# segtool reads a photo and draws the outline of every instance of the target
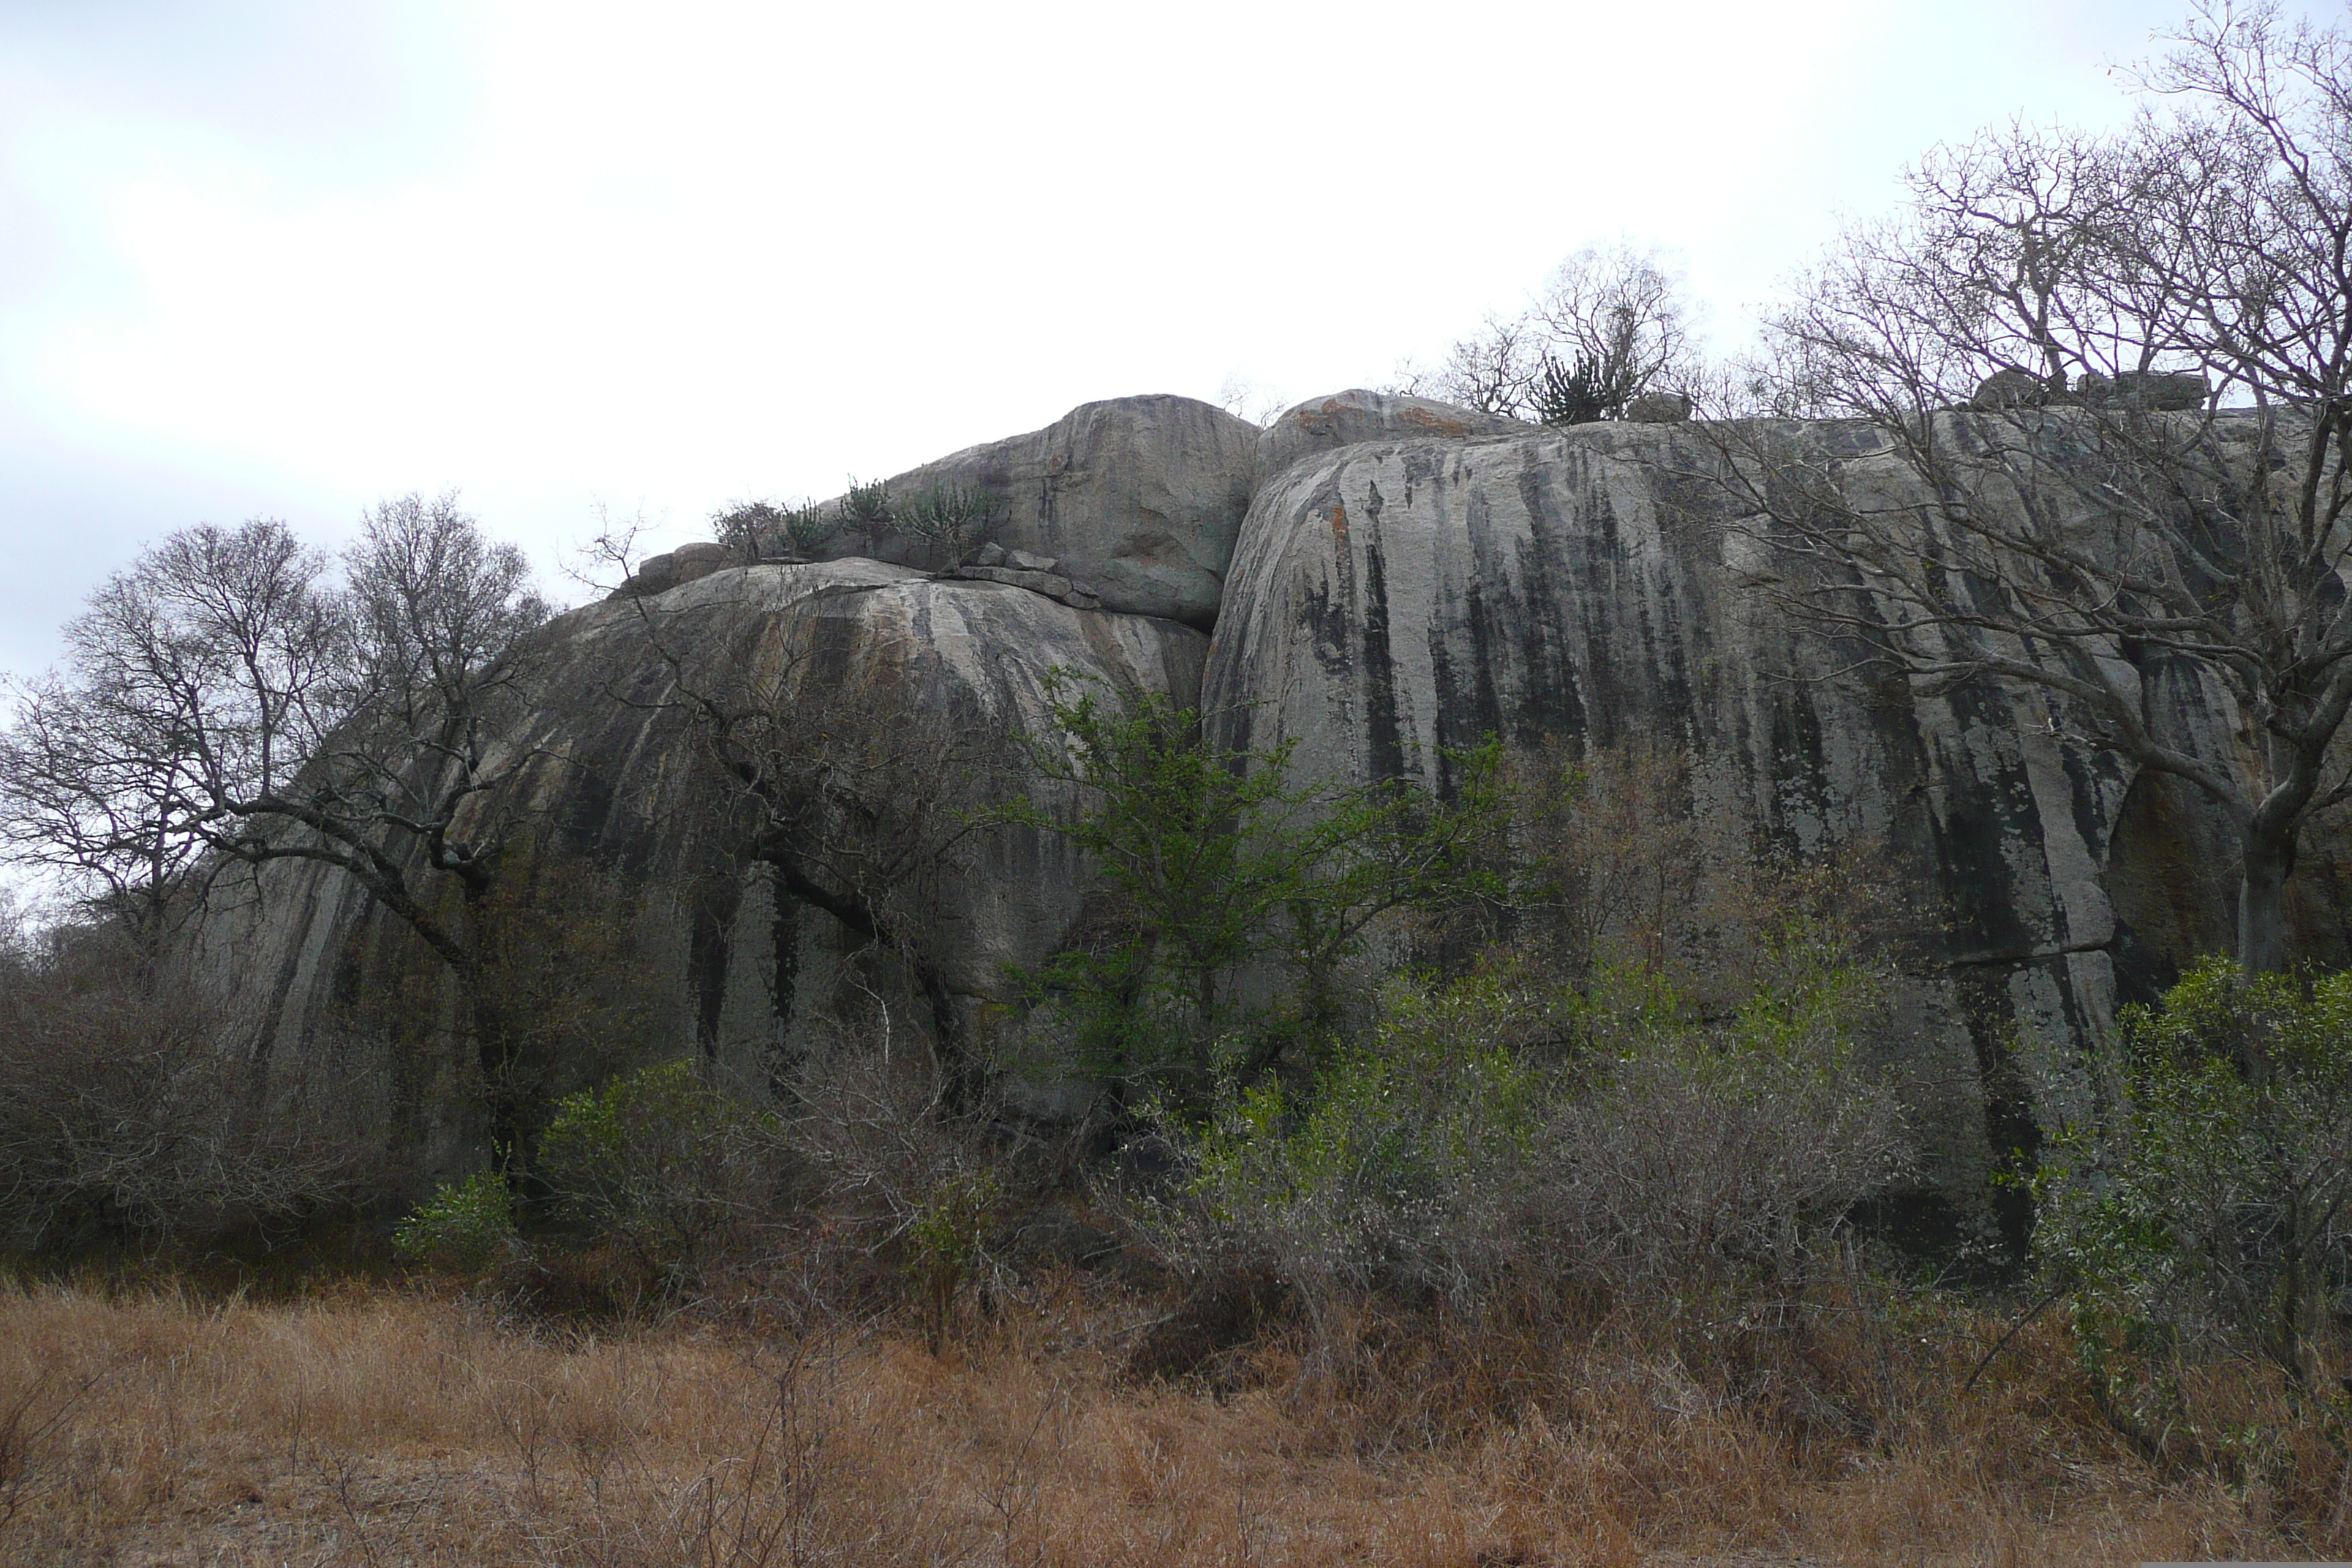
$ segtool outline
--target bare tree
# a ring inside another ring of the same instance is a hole
[[[67,630],[66,667],[21,690],[15,723],[0,742],[0,829],[16,856],[58,869],[111,908],[138,911],[153,957],[173,909],[201,907],[204,892],[226,869],[291,858],[342,869],[451,967],[466,997],[490,1090],[495,1134],[510,1145],[516,1108],[499,1089],[510,1056],[489,986],[479,912],[515,817],[499,793],[529,758],[507,742],[535,629],[548,616],[518,550],[488,542],[450,495],[428,501],[413,494],[376,507],[345,559],[342,584],[278,521],[257,521],[231,531],[205,525],[173,535],[107,584]],[[440,891],[452,883],[460,896],[453,911]]]
[[[233,531],[205,525],[176,534],[101,587],[66,630],[67,668],[18,688],[16,720],[0,751],[0,830],[14,858],[56,870],[140,931],[150,950],[163,938],[165,916],[222,824],[236,820],[224,805],[271,795],[288,786],[341,711],[350,630],[341,605],[320,584],[325,563],[277,521],[257,521]]]
[[[2273,5],[2203,4],[2144,82],[2168,110],[2111,139],[2012,129],[1929,157],[1912,174],[1905,218],[1851,230],[1769,327],[1766,384],[1783,411],[1856,417],[1866,435],[1758,423],[1717,426],[1718,477],[1735,489],[1766,593],[1933,692],[1983,679],[2043,694],[2051,725],[2138,766],[2185,779],[2225,812],[2242,845],[2238,959],[2256,971],[2284,965],[2284,892],[2304,822],[2352,793],[2329,754],[2352,698],[2352,595],[2347,595],[2345,444],[2352,429],[2352,55],[2342,34],[2283,24]],[[2173,721],[2169,697],[2186,689],[2235,712],[2238,734],[2218,747]]]
[[[1511,319],[1490,316],[1480,332],[1454,343],[1443,370],[1426,381],[1433,395],[1484,412],[1566,425],[1622,416],[1631,400],[1654,388],[1680,385],[1696,372],[1686,311],[1675,279],[1661,257],[1621,243],[1608,247],[1588,247],[1562,261],[1528,310]]]
[[[1525,319],[1507,320],[1490,315],[1480,332],[1452,344],[1443,369],[1437,374],[1432,390],[1443,399],[1486,413],[1515,417],[1530,409],[1541,364]]]
[[[1542,382],[1534,389],[1537,410],[1547,423],[1580,423],[1622,416],[1628,404],[1646,391],[1684,376],[1692,354],[1686,312],[1675,279],[1656,252],[1641,253],[1622,243],[1609,247],[1587,247],[1566,259],[1556,269],[1529,315],[1541,342]],[[1581,400],[1559,396],[1562,384],[1580,386]]]

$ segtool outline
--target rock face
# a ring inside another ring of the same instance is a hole
[[[2210,383],[2201,372],[2150,373],[2126,372],[2114,378],[2110,397],[2121,405],[2160,411],[2186,411],[2202,407],[2211,394]]]
[[[886,482],[893,498],[922,496],[937,486],[975,486],[998,500],[1004,510],[991,539],[1006,550],[1055,559],[1057,573],[1095,594],[1108,610],[1170,618],[1205,631],[1215,620],[1235,535],[1251,494],[1259,433],[1257,427],[1211,405],[1181,396],[1149,395],[1084,405],[1045,429],[969,448],[897,476]],[[890,531],[849,531],[826,542],[817,552],[825,558],[866,557],[938,569],[953,565],[923,542]]]
[[[1259,439],[1257,469],[1261,481],[1269,480],[1304,457],[1361,443],[1412,438],[1461,439],[1526,433],[1529,427],[1522,422],[1412,395],[1354,389],[1300,403],[1281,415]]]
[[[1631,400],[1624,412],[1625,421],[1642,424],[1674,424],[1689,420],[1694,410],[1691,397],[1678,393],[1662,392],[1643,394]]]
[[[980,738],[979,754],[1007,766],[997,788],[1030,789],[1022,738],[1055,741],[1044,700],[1045,673],[1056,666],[1104,684],[1195,701],[1206,644],[1201,633],[1167,620],[1083,611],[994,582],[937,582],[898,566],[856,561],[724,569],[658,595],[610,600],[569,613],[548,627],[528,706],[506,742],[539,752],[506,801],[545,828],[533,862],[603,869],[620,900],[583,918],[622,925],[646,1043],[695,1044],[751,1084],[770,1082],[782,1065],[843,1034],[920,1049],[942,1022],[905,963],[783,888],[773,866],[757,860],[742,818],[698,758],[678,694],[803,659],[838,710],[866,714],[878,744],[946,722]],[[268,867],[253,899],[215,913],[203,931],[199,964],[252,1025],[254,1054],[273,1077],[372,1097],[420,1181],[479,1159],[462,1052],[447,1036],[394,1041],[357,1001],[405,987],[452,1005],[446,976],[341,874],[282,860]],[[1060,945],[1085,902],[1087,878],[1059,836],[1003,826],[971,835],[929,889],[926,946],[957,1023],[970,1027],[1005,994],[1004,964],[1036,964]]]
[[[663,593],[730,565],[730,552],[718,542],[693,542],[643,561],[621,591],[632,596]]]
[[[1641,737],[1691,754],[1697,808],[1710,820],[1798,852],[1874,844],[1919,888],[1916,946],[1929,958],[1907,982],[1896,1040],[1939,1187],[1980,1194],[1990,1161],[2084,1104],[2080,1047],[2110,1029],[2117,997],[2146,994],[2182,961],[2227,940],[2229,834],[2188,790],[2062,741],[2032,695],[1977,688],[1926,698],[1899,682],[1820,679],[1849,663],[1746,594],[1726,496],[1701,479],[1716,457],[1706,425],[1619,423],[1548,430],[1416,398],[1353,391],[1298,405],[1264,433],[1207,405],[1169,396],[1088,404],[1046,429],[961,452],[891,480],[893,491],[979,485],[1007,509],[992,544],[940,578],[914,570],[906,538],[840,537],[828,563],[735,565],[713,544],[648,562],[630,594],[564,616],[547,631],[535,688],[508,742],[536,757],[513,793],[571,862],[603,868],[620,888],[651,1041],[695,1045],[754,1080],[830,1039],[898,1042],[1006,1022],[1004,965],[1035,966],[1085,921],[1087,869],[1057,835],[1003,827],[974,835],[927,898],[929,981],[791,888],[700,764],[677,694],[684,687],[803,659],[885,738],[949,722],[986,735],[1012,788],[1064,810],[1020,765],[1025,740],[1050,741],[1045,680],[1055,668],[1204,708],[1214,741],[1262,748],[1294,740],[1301,770],[1353,780],[1414,776],[1446,789],[1445,751],[1484,739],[1604,748]],[[247,905],[215,913],[201,942],[207,970],[254,1018],[256,1055],[274,1075],[341,1061],[429,1176],[478,1157],[459,1052],[375,1033],[352,999],[441,981],[400,968],[398,931],[341,876],[279,862]],[[1909,476],[1861,426],[1793,426],[1858,498],[1909,506]],[[2159,721],[2219,751],[2233,743],[2227,705],[2192,680],[2144,668]],[[2312,850],[2298,875],[2305,951],[2341,954],[2346,858]],[[2004,405],[2045,390],[2023,377],[1988,395]],[[2187,384],[2132,395],[2186,398]]]
[[[1974,391],[1970,405],[1979,411],[1994,411],[2015,408],[2041,406],[2051,401],[2051,387],[2032,375],[2016,369],[2002,369],[1984,379]]]
[[[1261,489],[1244,526],[1211,653],[1202,702],[1221,741],[1263,748],[1295,740],[1301,763],[1351,781],[1403,776],[1445,787],[1444,752],[1495,735],[1514,745],[1608,746],[1644,737],[1692,752],[1699,812],[1796,850],[1875,843],[1948,910],[1948,930],[1924,910],[1918,938],[1941,962],[1907,999],[1901,1052],[1933,1094],[1917,1106],[1943,1186],[1978,1191],[1990,1144],[2015,1136],[2029,1110],[2046,1120],[2084,1108],[2079,1046],[2111,1027],[2118,961],[2133,936],[2105,881],[2117,838],[2211,839],[2210,810],[2179,792],[2137,790],[2123,763],[2061,742],[2032,695],[1976,689],[1916,701],[1906,686],[1822,681],[1843,661],[1739,591],[1727,499],[1700,479],[1714,456],[1700,427],[1615,424],[1483,439],[1393,438],[1348,446],[1297,462]],[[1843,461],[1848,485],[1901,498],[1907,475],[1862,426],[1812,426],[1812,438]],[[2227,716],[2183,686],[2168,721],[2210,735],[2227,734]],[[2132,911],[2153,910],[2164,894],[2140,887]],[[2175,819],[2151,834],[2151,809]]]

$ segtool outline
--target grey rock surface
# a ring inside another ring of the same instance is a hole
[[[856,561],[724,569],[655,596],[609,599],[562,616],[546,631],[526,711],[502,742],[535,757],[501,805],[527,814],[545,860],[604,868],[625,884],[631,942],[651,1011],[645,1047],[707,1052],[747,1084],[772,1083],[795,1061],[844,1037],[921,1049],[938,1023],[904,964],[787,889],[768,865],[751,859],[743,825],[705,768],[674,698],[686,689],[801,658],[885,738],[946,715],[985,738],[985,755],[1011,768],[1001,787],[1029,790],[1052,810],[1067,805],[1024,772],[1024,737],[1056,743],[1042,683],[1055,666],[1100,681],[1105,690],[1140,689],[1195,701],[1206,638],[1170,620],[1086,611],[996,583],[937,581],[887,563]],[[393,1040],[350,1000],[410,983],[452,1005],[433,964],[417,969],[415,944],[341,873],[287,860],[266,867],[251,899],[225,901],[198,934],[198,967],[251,1030],[253,1053],[275,1081],[378,1099],[419,1180],[478,1160],[480,1129],[468,1121],[465,1058],[446,1031],[431,1042]],[[974,834],[940,881],[927,941],[961,1025],[979,1035],[1003,1006],[1006,963],[1038,964],[1081,916],[1089,873],[1059,835],[1000,826]]]
[[[1066,599],[1075,588],[1070,579],[1045,570],[1008,566],[971,566],[956,568],[945,575],[961,580],[987,581],[1022,588],[1058,599]]]
[[[1969,405],[1975,409],[1987,412],[2013,408],[2041,406],[2052,399],[2049,386],[2034,376],[2015,369],[2002,369],[1985,378],[1975,389]]]
[[[1170,618],[1203,630],[1213,623],[1222,596],[1223,578],[1251,491],[1259,432],[1255,426],[1210,404],[1175,395],[1144,395],[1086,404],[1044,429],[965,449],[887,480],[891,495],[922,495],[941,485],[975,486],[1000,500],[1003,512],[990,539],[1004,550],[1052,560],[1057,572],[1085,580],[1110,610]],[[923,543],[887,530],[845,530],[821,547],[824,558],[866,557],[936,570],[956,564]]]
[[[1879,846],[1924,889],[1917,941],[1937,962],[1915,981],[1894,1050],[1922,1091],[1913,1109],[1932,1149],[1937,1185],[1977,1192],[2002,1119],[2021,1116],[2018,1085],[2045,1121],[2083,1109],[2082,1044],[2108,1031],[2133,934],[2107,885],[2117,842],[2212,842],[2211,809],[2179,792],[2141,787],[2121,762],[2062,742],[2032,696],[1978,688],[1925,700],[1899,681],[1820,679],[1848,662],[1739,591],[1740,547],[1725,495],[1696,479],[1715,458],[1701,426],[1601,424],[1503,439],[1397,439],[1349,446],[1295,464],[1260,490],[1244,530],[1210,658],[1202,701],[1218,741],[1263,748],[1296,741],[1299,764],[1347,781],[1407,776],[1446,788],[1445,752],[1493,735],[1519,747],[1558,737],[1580,748],[1651,738],[1694,754],[1699,811],[1769,843],[1810,852],[1856,842]],[[1863,426],[1806,427],[1856,493],[1894,504],[1919,499],[1904,471]],[[2170,722],[2228,743],[2229,714],[2188,683],[2172,683]],[[2149,924],[2169,873],[2133,871],[2132,920]]]
[[[1285,412],[1265,432],[1259,441],[1257,469],[1261,481],[1270,480],[1303,457],[1364,442],[1415,438],[1464,439],[1474,437],[1523,434],[1532,428],[1523,422],[1417,396],[1360,389],[1352,389],[1301,402]]]
[[[1641,424],[1672,424],[1689,420],[1694,410],[1690,396],[1677,393],[1648,393],[1635,397],[1627,405],[1624,415],[1626,422]]]
[[[2115,377],[2111,395],[2114,401],[2123,405],[2159,411],[2187,411],[2203,407],[2211,394],[2210,384],[2202,373],[2151,373],[2126,372]]]
[[[661,593],[719,570],[731,563],[732,552],[725,546],[711,541],[685,544],[670,552],[646,558],[619,591],[623,595],[635,596]]]
[[[644,563],[627,592],[552,624],[527,710],[505,742],[535,758],[512,796],[572,858],[619,869],[661,1045],[700,1048],[747,1079],[772,1079],[829,1041],[926,1039],[940,1026],[904,966],[784,888],[712,797],[674,697],[680,682],[808,657],[887,733],[952,713],[982,727],[1007,758],[1050,736],[1042,682],[1056,666],[1205,709],[1214,740],[1261,748],[1296,740],[1300,770],[1349,780],[1412,776],[1447,788],[1446,752],[1494,735],[1515,746],[1610,747],[1639,737],[1692,753],[1699,810],[1728,829],[1797,852],[1875,845],[1920,889],[1912,972],[1886,1058],[1902,1066],[1939,1187],[1979,1194],[1995,1149],[2084,1103],[2082,1047],[2109,1031],[2118,998],[2145,994],[2183,960],[2228,942],[2230,836],[2193,793],[2063,741],[2030,695],[1969,687],[1931,699],[1887,679],[1822,679],[1851,665],[1743,591],[1744,547],[1708,472],[1715,426],[1629,421],[1550,430],[1408,396],[1350,391],[1297,405],[1265,432],[1189,398],[1144,397],[1087,405],[1047,429],[964,451],[892,482],[914,494],[944,483],[983,486],[1005,503],[1005,524],[969,565],[919,560],[906,539],[840,539],[827,563],[731,566],[720,545],[690,545]],[[278,862],[204,930],[205,969],[252,1021],[256,1058],[275,1079],[362,1083],[428,1174],[474,1159],[461,1052],[374,1035],[349,998],[417,982],[394,925],[339,874]],[[1089,869],[1055,834],[991,828],[939,889],[935,961],[965,1029],[1017,1028],[1003,966],[1040,963],[1086,921]],[[1790,426],[1854,499],[1899,509],[1920,500],[1906,469],[1860,425]],[[2236,727],[2224,701],[2191,680],[2149,678],[2152,711],[2177,732],[2225,750]],[[1076,1114],[1092,1085],[1028,1085],[1037,1116]],[[2042,408],[2047,389],[2024,376],[1999,396]],[[2187,398],[2189,379],[2131,395]],[[900,563],[855,556],[858,545],[898,552]],[[2031,421],[2096,417],[2053,408]]]

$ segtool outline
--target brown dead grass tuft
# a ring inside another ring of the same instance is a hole
[[[1767,1401],[1726,1402],[1687,1363],[1605,1324],[1574,1347],[1484,1327],[1390,1322],[1354,1367],[1334,1367],[1280,1342],[1256,1351],[1237,1393],[1121,1381],[1127,1328],[1162,1309],[1060,1284],[940,1360],[894,1334],[786,1339],[691,1326],[556,1339],[512,1326],[463,1301],[365,1288],[273,1306],[57,1288],[0,1291],[0,1559],[11,1563],[688,1564],[914,1563],[1178,1565],[1202,1563],[1628,1564],[1650,1561],[2063,1563],[2315,1554],[2263,1529],[2260,1501],[2152,1478],[2076,1410],[2054,1330],[2029,1331],[1966,1402],[1949,1396],[1990,1331],[1916,1323],[1914,1354],[1826,1335],[1811,1352],[1873,1371],[1877,1393],[1853,1395],[1868,1433],[1791,1422]]]

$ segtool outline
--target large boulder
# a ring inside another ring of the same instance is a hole
[[[1170,618],[1205,631],[1219,613],[1224,574],[1253,486],[1258,428],[1214,405],[1179,395],[1128,396],[1084,405],[1043,429],[968,448],[891,478],[885,487],[895,500],[920,498],[941,487],[976,487],[996,500],[1002,513],[989,537],[1003,547],[1056,560],[1056,571],[1097,596],[1106,609]],[[846,529],[816,552],[825,559],[861,556],[936,570],[956,565],[926,542],[890,529]]]
[[[1303,457],[1366,442],[1416,438],[1458,439],[1525,434],[1531,428],[1523,422],[1414,395],[1362,389],[1352,389],[1310,399],[1290,407],[1267,427],[1258,442],[1258,471],[1262,480],[1273,479]]]
[[[663,593],[733,564],[732,552],[717,542],[695,542],[643,560],[619,591],[625,595],[636,596]]]
[[[774,864],[754,858],[753,820],[711,766],[681,696],[742,691],[795,669],[815,683],[779,689],[822,695],[834,717],[853,716],[881,756],[913,735],[962,735],[961,762],[1000,768],[979,796],[1025,791],[1053,810],[1068,804],[1027,767],[1025,741],[1059,743],[1045,694],[1049,671],[1194,702],[1207,643],[1202,634],[1168,620],[1080,610],[1020,588],[982,581],[940,581],[884,563],[852,561],[725,568],[661,594],[610,599],[564,615],[543,632],[524,702],[500,742],[529,762],[510,789],[483,808],[513,814],[530,850],[514,861],[533,940],[586,940],[583,987],[620,982],[642,1012],[632,1051],[700,1050],[750,1086],[781,1083],[793,1064],[835,1040],[919,1051],[948,1029],[976,1042],[1004,1011],[1007,964],[1035,965],[1062,945],[1081,914],[1090,878],[1079,857],[1058,834],[1001,825],[968,833],[911,900],[929,984],[897,955],[793,890]],[[289,1091],[368,1096],[414,1181],[478,1160],[481,1135],[446,973],[345,875],[302,861],[266,866],[250,899],[220,898],[197,935],[197,965],[247,1025],[259,1073]],[[872,830],[887,847],[892,804],[886,801]]]
[[[1892,1051],[1904,1061],[1938,1186],[1980,1193],[1985,1163],[2017,1141],[2029,1111],[2047,1123],[2085,1108],[2081,1046],[2112,1027],[2119,963],[2135,963],[2133,920],[2158,927],[2168,874],[2126,869],[2125,892],[2109,892],[2116,845],[2216,842],[2214,813],[2200,800],[2060,737],[2036,697],[1990,687],[1919,696],[1899,679],[1836,679],[1853,658],[1800,631],[1742,589],[1736,500],[1703,478],[1721,456],[1706,426],[1608,424],[1493,438],[1396,438],[1349,445],[1295,462],[1259,491],[1243,531],[1210,657],[1202,703],[1221,742],[1265,748],[1296,742],[1297,764],[1350,781],[1405,776],[1446,787],[1444,752],[1494,735],[1515,746],[1604,747],[1648,737],[1693,752],[1702,817],[1801,851],[1873,844],[1921,889],[1914,939],[1936,962],[1915,981]],[[1924,499],[1880,439],[1860,426],[1790,427],[1843,474],[1850,493],[1898,506]],[[2164,721],[2224,750],[2231,742],[2227,709],[2191,680],[2149,680]]]

